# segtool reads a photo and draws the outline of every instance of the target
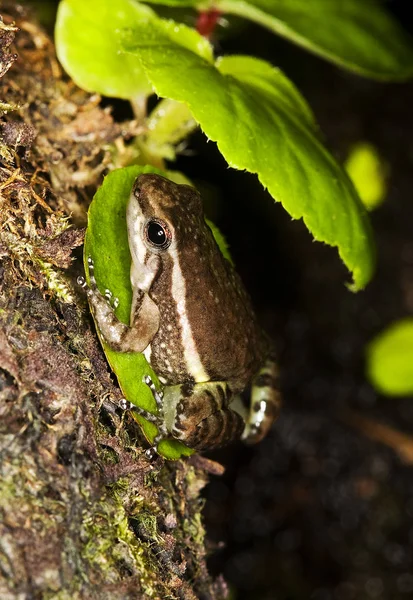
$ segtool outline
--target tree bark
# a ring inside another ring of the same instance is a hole
[[[0,597],[4,600],[18,598],[212,598],[226,598],[226,584],[220,579],[213,581],[206,568],[205,534],[202,523],[200,491],[207,481],[208,461],[199,458],[168,463],[159,458],[153,464],[144,457],[145,443],[136,422],[115,407],[121,395],[98,341],[84,295],[74,281],[82,271],[80,250],[73,250],[82,244],[88,204],[106,172],[120,163],[128,151],[126,142],[139,131],[139,122],[115,123],[110,110],[99,107],[99,97],[82,92],[64,75],[56,59],[53,44],[26,10],[12,2],[0,4],[3,20],[0,24],[0,162]]]

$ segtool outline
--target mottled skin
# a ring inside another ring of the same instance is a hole
[[[118,321],[111,306],[97,288],[93,276],[93,262],[89,261],[91,284],[87,294],[102,336],[117,351],[143,351],[165,387],[162,395],[154,394],[158,407],[158,415],[150,415],[141,409],[134,409],[157,424],[159,432],[154,444],[171,435],[195,449],[205,449],[223,445],[241,436],[248,441],[257,441],[264,436],[277,414],[280,402],[276,387],[276,366],[269,354],[266,339],[258,325],[248,296],[231,263],[223,257],[204,218],[200,195],[193,187],[176,184],[158,175],[145,173],[137,178],[130,197],[127,213],[129,244],[132,256],[131,279],[134,294],[130,328]],[[247,409],[239,399],[239,394],[252,385],[252,405]]]
[[[176,241],[181,270],[187,277],[185,294],[186,310],[191,316],[190,323],[194,340],[203,365],[211,380],[226,381],[234,392],[241,392],[257,371],[264,358],[266,346],[261,330],[257,326],[251,304],[238,275],[228,260],[224,259],[204,218],[200,196],[194,188],[175,184],[156,175],[144,175],[139,178],[133,190],[139,189],[140,204],[146,208],[148,218],[153,215],[166,221],[173,232],[173,236]],[[151,343],[151,363],[155,371],[170,385],[182,383],[191,376],[182,360],[181,329],[175,305],[169,293],[164,292],[171,289],[173,260],[167,250],[162,256],[161,265],[149,293],[157,306],[160,314],[160,326]],[[168,373],[165,363],[166,359],[170,361],[173,371]],[[151,199],[152,210],[145,201],[146,197]]]

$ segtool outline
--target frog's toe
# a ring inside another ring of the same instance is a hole
[[[166,428],[163,417],[163,411],[158,408],[158,414],[151,413],[145,409],[134,404],[130,402],[123,398],[118,405],[124,410],[129,410],[144,418],[146,420],[154,424],[157,428],[158,432],[153,441],[154,445],[154,449],[157,453],[157,447],[160,441],[170,436]]]
[[[76,282],[77,280],[77,284],[83,289],[86,289],[87,287],[87,285],[85,277],[81,276],[78,276]]]
[[[94,262],[90,255],[89,257],[88,255],[87,261],[89,274],[90,287],[96,287],[97,284],[96,281],[94,273]]]
[[[130,410],[141,416],[147,420],[152,423],[157,427],[158,431],[157,435],[153,438],[153,446],[146,451],[145,453],[151,461],[155,455],[159,454],[158,447],[159,443],[170,436],[167,430],[162,417],[158,414],[152,414],[145,410],[130,403]]]
[[[115,297],[111,291],[107,288],[106,287],[104,294],[105,297],[109,305],[110,306],[115,309],[119,306],[119,298]]]
[[[149,375],[145,375],[142,381],[150,388],[152,395],[155,400],[158,410],[159,414],[163,416],[163,402],[164,394],[163,390],[157,390],[155,385],[150,376]]]
[[[159,455],[157,446],[152,446],[154,447],[149,448],[145,451],[145,455],[146,457],[149,461],[153,461]]]
[[[142,417],[146,420],[150,422],[155,424],[160,429],[160,423],[164,423],[162,419],[159,415],[151,413],[145,409],[142,408],[130,402],[123,400],[120,405],[123,410],[129,410],[137,414]]]
[[[133,407],[132,403],[131,403],[124,398],[123,398],[121,399],[120,399],[118,404],[120,408],[124,411],[128,410],[132,405]]]

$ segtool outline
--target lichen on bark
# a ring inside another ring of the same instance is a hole
[[[10,2],[0,3],[3,19],[0,23],[0,308],[0,597],[4,599],[25,598],[225,598],[226,584],[220,579],[213,581],[206,568],[205,537],[200,514],[202,503],[199,493],[207,478],[199,459],[166,463],[160,458],[152,464],[144,457],[144,442],[135,422],[115,408],[121,394],[99,345],[82,292],[75,286],[76,277],[81,271],[80,250],[74,250],[82,244],[88,204],[106,172],[114,167],[111,147],[123,148],[140,127],[136,122],[115,123],[109,108],[100,107],[100,98],[81,91],[61,72],[52,43],[25,8]]]

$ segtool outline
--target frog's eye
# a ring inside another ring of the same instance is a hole
[[[147,242],[153,247],[157,249],[163,250],[167,249],[170,245],[172,240],[172,235],[168,227],[165,222],[158,220],[152,219],[147,222],[145,229],[145,234]]]

